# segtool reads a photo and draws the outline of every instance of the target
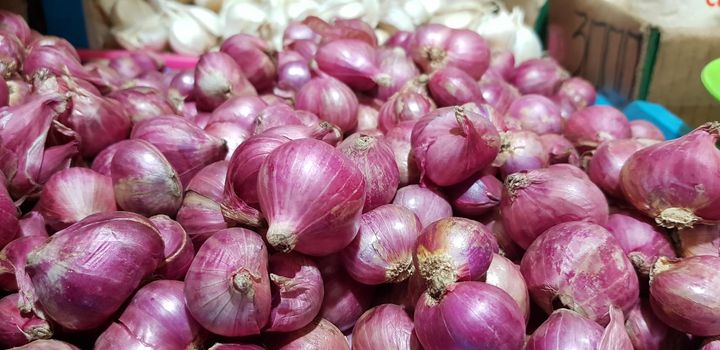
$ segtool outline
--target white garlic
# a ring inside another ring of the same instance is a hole
[[[113,28],[112,33],[116,41],[124,48],[128,50],[139,50],[162,51],[166,47],[168,39],[168,23],[166,17],[157,13],[145,18],[140,22],[130,27],[123,28],[119,27]]]

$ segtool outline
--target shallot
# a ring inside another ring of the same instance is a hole
[[[338,150],[324,142],[312,139],[302,139],[288,142],[280,146],[267,157],[260,168],[258,176],[258,191],[260,206],[268,222],[267,240],[271,246],[281,251],[287,252],[292,250],[311,255],[327,255],[339,251],[350,243],[355,236],[359,227],[359,220],[365,198],[365,181],[361,172],[354,163]]]
[[[720,172],[720,152],[716,147],[720,124],[714,122],[705,124],[686,135],[674,140],[662,142],[645,148],[636,152],[625,162],[620,175],[620,185],[627,201],[641,211],[654,218],[659,225],[670,228],[685,228],[704,221],[712,222],[720,219],[720,188],[713,174]]]

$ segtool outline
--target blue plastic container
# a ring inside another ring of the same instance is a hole
[[[663,133],[666,139],[675,139],[689,132],[691,129],[684,121],[661,105],[655,103],[638,100],[630,103],[622,109],[629,120],[645,120],[650,122],[657,126]],[[596,102],[597,105],[612,105],[608,99],[602,95],[597,95]]]

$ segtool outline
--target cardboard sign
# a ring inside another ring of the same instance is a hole
[[[625,9],[604,0],[550,0],[550,11],[547,38],[548,52],[574,75],[582,76],[595,84],[599,91],[609,97],[614,104],[623,105],[633,100],[645,99],[662,104],[693,126],[720,117],[720,104],[709,95],[700,82],[700,72],[706,63],[720,56],[720,30],[693,28],[686,29],[666,28],[655,26]]]

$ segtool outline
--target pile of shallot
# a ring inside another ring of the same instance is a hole
[[[358,20],[325,21],[313,16],[286,27],[281,53],[271,53],[266,42],[244,33],[225,40],[218,51],[204,54],[193,71],[170,71],[152,54],[137,51],[108,61],[81,62],[74,48],[64,39],[37,34],[17,15],[0,11],[0,309],[0,347],[28,349],[524,349],[717,349],[720,342],[720,164],[720,122],[708,123],[677,139],[667,141],[652,123],[628,120],[620,110],[595,104],[595,90],[589,82],[570,75],[551,58],[532,59],[516,65],[510,52],[494,52],[484,38],[472,31],[431,24],[395,34],[382,45],[370,26]]]

